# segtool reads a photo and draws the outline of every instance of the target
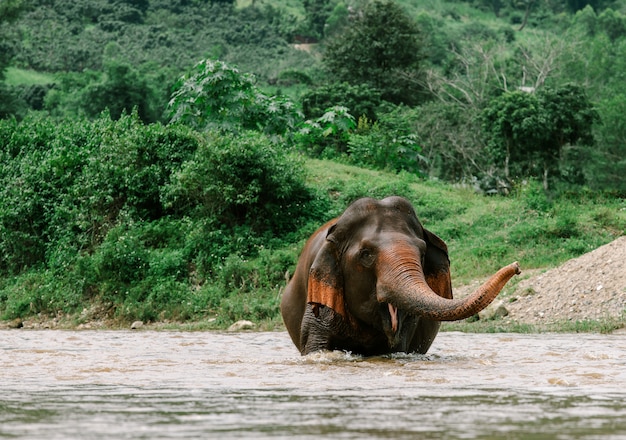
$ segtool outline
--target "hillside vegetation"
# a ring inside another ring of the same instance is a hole
[[[620,1],[531,3],[471,1],[229,1],[11,0],[0,5],[0,317],[5,320],[64,318],[71,326],[102,319],[111,325],[142,321],[200,322],[208,328],[223,328],[243,318],[271,327],[279,324],[278,301],[307,236],[359,197],[407,196],[424,224],[448,243],[456,285],[483,277],[515,259],[526,269],[552,267],[624,235],[626,228],[626,134],[624,76],[626,69],[626,3]]]

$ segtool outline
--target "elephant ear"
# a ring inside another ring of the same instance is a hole
[[[322,306],[330,308],[343,317],[347,318],[343,286],[343,276],[339,262],[339,257],[337,248],[334,242],[327,238],[327,241],[323,244],[312,265],[309,272],[307,302],[311,304],[315,316],[319,316],[319,307]]]
[[[425,256],[424,271],[427,283],[432,290],[442,297],[452,299],[452,290],[450,274],[450,265],[447,248],[446,244],[436,235],[428,230],[424,229],[424,234],[427,244],[427,251]]]

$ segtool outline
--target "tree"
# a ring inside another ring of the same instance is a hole
[[[511,176],[511,164],[520,165],[522,169],[516,167],[515,174],[531,174],[526,168],[533,165],[533,152],[538,144],[543,144],[546,130],[546,121],[539,104],[536,94],[522,91],[506,92],[499,97],[492,100],[490,104],[482,113],[484,131],[488,141],[489,150],[495,163],[501,164],[504,177],[508,180]]]
[[[419,142],[423,149],[427,174],[432,177],[454,182],[463,181],[472,181],[478,176],[484,176],[489,175],[490,167],[483,149],[480,127],[476,111],[451,103],[436,101],[431,101],[416,108],[416,112],[412,119],[413,123],[413,132],[417,133]]]
[[[416,24],[399,5],[392,1],[375,0],[367,5],[342,34],[330,41],[324,53],[324,63],[329,72],[339,81],[344,81],[354,85],[366,84],[379,90],[383,99],[393,103],[416,104],[420,101],[421,88],[415,78],[418,73],[419,63],[423,58],[420,33]]]
[[[85,91],[82,106],[89,116],[94,117],[103,111],[108,109],[111,118],[117,120],[125,113],[130,114],[135,106],[142,121],[149,123],[158,120],[159,113],[156,108],[155,99],[156,93],[150,86],[145,78],[129,65],[115,62],[111,62],[106,67],[104,80],[95,84],[88,86]]]
[[[544,189],[548,190],[548,178],[551,172],[558,171],[562,160],[563,149],[567,145],[582,145],[589,146],[593,144],[592,130],[593,124],[598,118],[597,114],[582,88],[575,85],[569,84],[557,89],[548,88],[532,93],[521,91],[508,92],[492,100],[487,108],[482,112],[483,127],[494,161],[503,165],[504,178],[539,176],[543,181]]]
[[[430,69],[426,72],[424,84],[430,93],[442,102],[462,107],[464,111],[480,111],[493,96],[495,92],[503,92],[507,90],[506,59],[506,49],[502,44],[480,42],[466,45],[458,49],[452,48],[453,63],[454,68],[444,72],[440,69]]]
[[[6,69],[10,64],[16,49],[2,33],[2,27],[3,23],[9,23],[16,20],[22,8],[22,4],[21,0],[4,0],[0,2],[0,119],[14,115],[21,112],[23,104],[14,91],[4,84],[5,74]]]
[[[0,31],[2,30],[1,25],[5,23],[11,23],[17,19],[21,11],[22,5],[21,0],[3,0],[0,4]],[[5,35],[0,34],[0,81],[4,80],[4,74],[6,69],[10,63],[11,59],[15,52],[15,48],[11,45]]]
[[[305,117],[310,119],[318,117],[324,114],[329,107],[338,106],[346,107],[351,114],[356,116],[357,118],[364,115],[371,120],[377,120],[376,109],[380,106],[381,101],[379,92],[366,85],[351,85],[347,83],[331,83],[333,84],[324,85],[304,93],[301,99],[302,106]]]
[[[585,172],[587,180],[593,189],[608,189],[616,191],[623,196],[626,196],[626,180],[623,175],[626,168],[626,117],[626,94],[621,93],[601,102],[600,101],[598,110],[602,117],[601,123],[596,126],[597,147],[590,151],[590,160],[586,161]]]
[[[255,85],[254,75],[243,73],[221,61],[203,60],[195,65],[191,73],[180,78],[168,106],[172,122],[180,122],[202,130],[215,128],[227,131],[236,131],[241,129],[258,130],[271,134],[283,134],[294,129],[295,125],[301,118],[301,114],[289,99],[279,96],[266,96]]]
[[[610,8],[608,8],[598,15],[598,22],[599,28],[604,30],[607,35],[613,42],[626,35],[626,17],[618,11],[617,12]]]
[[[314,37],[321,38],[324,36],[324,29],[327,21],[333,10],[333,2],[330,0],[302,0],[306,15],[306,19]]]

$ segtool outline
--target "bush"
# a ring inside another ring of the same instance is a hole
[[[380,120],[372,125],[367,119],[360,117],[356,133],[350,136],[348,143],[348,150],[350,161],[358,165],[379,169],[386,169],[394,171],[408,171],[422,176],[426,165],[426,158],[421,155],[422,149],[418,142],[417,135],[412,132],[410,119],[411,111],[405,114],[402,108],[398,108],[393,111],[381,115]]]
[[[347,152],[347,145],[352,131],[356,128],[356,124],[355,120],[346,107],[339,106],[335,106],[327,109],[323,115],[313,120],[308,120],[303,123],[295,137],[295,142],[299,148],[314,157],[322,156],[326,158],[335,157],[343,153]]]
[[[161,201],[161,192],[173,173],[197,148],[199,139],[182,127],[167,128],[157,124],[144,127],[135,115],[122,117],[118,122],[103,117],[94,122],[72,121],[56,124],[51,120],[33,116],[19,123],[12,121],[0,121],[0,134],[4,147],[0,153],[0,252],[3,256],[0,271],[17,273],[28,267],[51,264],[53,255],[60,255],[58,249],[93,250],[107,234],[109,230],[122,222],[132,220],[157,219],[165,214]]]
[[[280,151],[263,135],[251,131],[238,137],[213,133],[209,134],[192,159],[186,162],[171,185],[166,185],[165,201],[177,213],[193,212],[195,217],[213,218],[229,228],[246,225],[258,233],[269,232],[280,235],[293,230],[306,213],[306,204],[312,197],[305,185],[302,163],[292,156]]]
[[[155,122],[159,119],[163,109],[157,105],[157,93],[149,84],[147,79],[129,65],[115,62],[111,62],[106,65],[104,78],[99,82],[90,84],[82,93],[81,106],[89,117],[96,117],[102,112],[107,110],[112,120],[118,120],[124,113],[129,114],[135,109],[141,120],[146,123]]]
[[[61,275],[55,271],[45,270],[38,271],[27,271],[17,277],[5,278],[0,282],[0,309],[4,312],[0,315],[1,319],[11,319],[40,314],[55,316],[60,312],[69,313],[77,311],[83,305],[82,286],[81,282],[66,274]]]
[[[300,118],[300,114],[292,102],[288,98],[277,96],[268,97],[255,86],[255,80],[253,75],[243,73],[221,61],[203,60],[195,65],[191,73],[180,78],[168,106],[172,122],[180,122],[200,130],[217,129],[228,131],[257,130],[270,134],[282,135],[291,130]]]
[[[321,86],[305,93],[301,98],[302,105],[304,116],[309,119],[313,119],[321,116],[330,108],[337,106],[345,107],[350,114],[359,117],[364,115],[371,120],[377,120],[377,109],[381,103],[380,92],[364,84],[358,85],[351,85],[347,83],[333,83],[333,84]]]

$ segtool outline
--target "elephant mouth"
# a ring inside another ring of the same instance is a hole
[[[388,303],[388,308],[390,316],[391,324],[391,329],[393,333],[396,333],[398,329],[398,309],[390,303]]]
[[[381,303],[380,313],[382,320],[382,326],[390,348],[397,349],[402,343],[402,330],[404,313],[391,303]]]

